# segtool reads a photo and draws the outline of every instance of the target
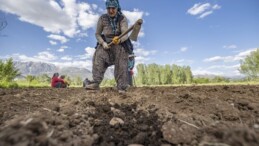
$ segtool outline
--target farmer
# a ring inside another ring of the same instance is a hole
[[[133,86],[133,74],[134,74],[133,70],[135,63],[135,57],[134,53],[129,55],[128,66],[128,82],[129,86]]]
[[[65,81],[66,76],[65,75],[61,75],[60,78],[61,79],[64,81],[64,86],[63,84],[64,88],[71,86],[70,85],[69,83],[66,79]]]
[[[99,19],[97,25],[96,34],[96,38],[98,42],[95,53],[93,59],[93,66],[92,70],[93,76],[93,81],[89,84],[85,86],[85,89],[92,90],[98,90],[99,86],[103,79],[106,70],[110,65],[115,65],[114,75],[119,93],[125,93],[128,83],[127,71],[128,59],[128,53],[127,49],[123,44],[129,37],[126,35],[120,39],[117,37],[128,29],[128,25],[127,18],[122,14],[120,10],[120,6],[118,0],[106,0],[106,5],[107,13],[102,15]],[[112,42],[111,46],[107,45]]]
[[[52,78],[51,81],[51,87],[56,88],[64,88],[65,87],[65,83],[63,79],[59,78],[59,73],[54,73]]]

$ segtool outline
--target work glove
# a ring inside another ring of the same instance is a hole
[[[120,40],[118,36],[115,36],[112,40],[112,42],[113,44],[118,45],[120,42]]]
[[[109,49],[111,47],[105,42],[103,42],[102,45],[104,49]]]

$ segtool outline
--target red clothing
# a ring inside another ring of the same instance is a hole
[[[134,74],[133,70],[130,70],[130,75],[132,76]]]
[[[64,84],[64,80],[57,77],[53,77],[51,83],[51,87],[55,87],[58,82],[60,82]]]

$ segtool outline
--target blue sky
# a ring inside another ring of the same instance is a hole
[[[241,60],[252,51],[259,47],[259,0],[164,0],[160,1],[150,0],[120,0],[121,5],[123,12],[127,17],[130,24],[131,24],[141,17],[144,21],[143,26],[138,41],[134,43],[137,63],[149,63],[186,65],[190,65],[194,74],[211,74],[228,76],[239,75],[238,68]],[[91,69],[92,63],[92,58],[96,41],[94,34],[97,20],[100,15],[106,12],[105,7],[104,0],[4,0],[0,0],[0,23],[5,21],[9,24],[0,32],[0,59],[4,59],[10,57],[20,61],[32,61],[52,63],[61,67],[68,66],[80,67]]]

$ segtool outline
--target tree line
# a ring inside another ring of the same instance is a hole
[[[180,66],[173,64],[175,65],[167,65],[149,64],[147,65],[143,64],[139,64],[136,66],[137,72],[137,73],[135,81],[137,84],[144,85],[157,85],[176,84],[188,84],[192,83],[193,79],[193,75],[190,67],[188,66]]]
[[[206,83],[211,83],[230,82],[230,80],[226,78],[218,76],[211,79],[207,78],[194,78],[190,66],[180,66],[173,64],[174,65],[169,65],[147,64],[149,65],[143,64],[139,64],[136,66],[137,72],[134,79],[135,84],[140,85],[159,85],[182,84],[188,84],[195,83],[199,84]],[[240,65],[239,72],[247,77],[238,81],[242,82],[247,81],[258,81],[259,77],[259,49],[257,49],[249,54],[245,59],[240,61]],[[4,61],[0,60],[0,87],[18,87],[18,84],[13,80],[20,75],[19,70],[15,68],[12,58],[11,58]],[[25,79],[29,84],[37,84],[42,83],[48,85],[50,84],[51,78],[46,74],[38,76],[27,75]],[[82,86],[83,79],[80,77],[74,77],[72,78],[67,75],[66,79],[71,85]],[[113,86],[116,84],[114,79],[110,80],[104,80],[102,85],[109,86]]]

